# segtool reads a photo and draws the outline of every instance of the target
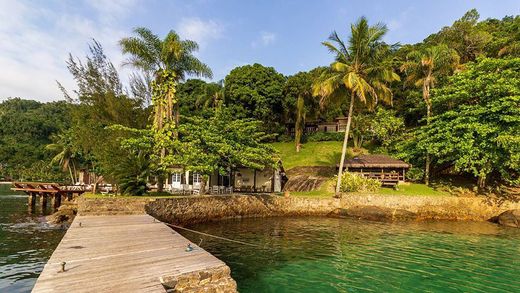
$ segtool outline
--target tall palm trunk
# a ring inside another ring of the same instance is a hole
[[[345,131],[345,135],[342,148],[342,152],[339,166],[338,175],[335,193],[336,193],[337,196],[340,192],[341,183],[344,164],[347,149],[348,139],[351,123],[354,104],[354,99],[355,95],[352,91],[348,115],[347,123]]]
[[[304,121],[304,101],[301,95],[299,95],[297,102],[297,116],[295,124],[295,140],[296,152],[299,152],[301,147],[301,138],[303,133]]]
[[[430,93],[430,78],[426,78],[423,85],[423,98],[426,104],[427,112],[427,125],[430,125],[431,117],[432,116],[431,112],[432,104],[431,106]],[[426,151],[425,164],[425,168],[424,181],[426,185],[429,185],[430,177],[430,169],[431,159],[430,155],[428,151]]]
[[[75,179],[73,175],[72,169],[70,165],[69,163],[68,168],[71,179],[73,185],[75,183]]]

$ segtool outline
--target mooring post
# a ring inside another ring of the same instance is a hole
[[[43,193],[41,193],[40,195],[41,207],[43,212],[46,209],[47,205],[48,198],[47,194]]]
[[[56,193],[54,196],[53,208],[56,209],[58,209],[61,204],[61,195],[60,193]]]
[[[35,208],[36,202],[36,194],[34,192],[30,192],[29,194],[28,201],[28,207],[30,212],[33,212]]]
[[[61,272],[65,272],[67,270],[65,268],[66,262],[62,262],[61,265]]]

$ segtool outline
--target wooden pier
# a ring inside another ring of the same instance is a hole
[[[79,196],[85,192],[84,186],[65,186],[54,183],[32,182],[13,182],[11,190],[16,191],[22,191],[28,195],[28,205],[30,210],[34,210],[37,201],[37,197],[39,197],[42,208],[46,208],[48,200],[50,199],[52,207],[56,209],[60,206],[63,199],[72,200],[74,196]]]
[[[220,288],[215,292],[236,292],[236,284],[229,275],[229,268],[221,261],[160,222],[148,215],[123,215],[119,216],[77,216],[71,226],[45,266],[33,289],[34,293],[49,292],[167,292],[166,287],[172,292],[182,292],[204,287]],[[193,247],[193,251],[185,251],[188,243]],[[62,272],[62,264],[66,270]]]

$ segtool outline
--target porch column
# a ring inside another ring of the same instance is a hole
[[[185,171],[185,183],[183,184],[188,184],[189,186],[189,181],[190,171]]]

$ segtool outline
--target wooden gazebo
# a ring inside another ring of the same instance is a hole
[[[355,158],[345,160],[343,168],[350,172],[360,173],[363,177],[380,180],[384,185],[396,185],[401,181],[405,181],[406,177],[406,171],[412,166],[405,162],[386,155],[377,154],[373,155],[362,155],[354,157]]]

